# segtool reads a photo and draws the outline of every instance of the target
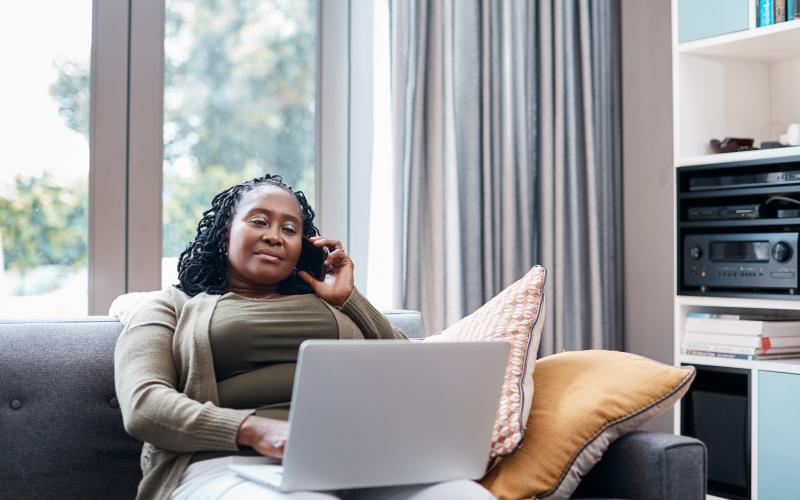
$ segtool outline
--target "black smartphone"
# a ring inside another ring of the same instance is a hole
[[[324,262],[328,254],[327,248],[314,246],[308,238],[302,237],[302,247],[300,257],[297,264],[297,271],[303,270],[307,272],[319,281],[324,281],[325,269]]]

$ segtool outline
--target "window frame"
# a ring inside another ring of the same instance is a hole
[[[88,286],[90,315],[106,315],[113,298],[125,293],[161,289],[163,157],[164,27],[166,1],[94,0],[93,5],[90,106],[90,132]],[[342,240],[347,249],[349,241],[350,138],[350,24],[351,0],[318,0],[317,34],[316,147],[315,178],[318,225],[322,233]]]
[[[129,0],[94,0],[92,8],[92,39],[90,69],[90,154],[88,216],[88,306],[90,315],[104,315],[113,298],[127,290],[127,270],[126,257],[127,225],[125,203],[127,196],[127,123],[128,101],[128,29],[130,25]]]

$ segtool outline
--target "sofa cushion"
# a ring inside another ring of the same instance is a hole
[[[580,480],[600,459],[610,444],[622,435],[639,427],[642,423],[672,407],[688,389],[695,375],[694,367],[678,368],[632,354],[613,351],[592,350],[561,353],[540,359],[534,375],[536,392],[525,438],[519,450],[502,462],[482,479],[482,484],[500,499],[537,498],[567,498],[574,492]]]
[[[530,411],[534,388],[534,380],[532,376],[545,314],[544,290],[546,273],[542,266],[535,266],[522,278],[508,287],[476,311],[440,333],[425,339],[426,342],[501,341],[511,342],[511,346],[500,403],[495,423],[490,454],[490,465],[495,465],[501,457],[511,454],[521,443]]]
[[[0,321],[0,482],[3,492],[11,498],[121,498],[134,498],[141,476],[139,461],[141,443],[126,434],[115,395],[113,364],[114,346],[123,326],[113,318],[84,318],[76,320],[42,321]]]

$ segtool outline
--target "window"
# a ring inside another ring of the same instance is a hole
[[[8,74],[0,84],[0,317],[105,315],[113,299],[126,292],[150,290],[176,282],[176,259],[194,235],[197,222],[214,194],[236,182],[268,173],[281,174],[290,185],[305,192],[318,214],[317,223],[324,233],[347,239],[349,57],[349,0],[250,0],[214,2],[173,1],[137,2],[132,0],[55,2],[42,0],[7,4],[0,19],[0,55]]]
[[[87,212],[89,157],[89,77],[92,31],[92,0],[75,0],[70,2],[14,2],[4,5],[0,23],[0,58],[6,71],[0,85],[0,179],[0,315],[22,317],[62,316],[81,316],[87,314],[88,217]]]
[[[279,174],[294,188],[303,190],[313,206],[315,198],[315,136],[316,60],[318,4],[316,0],[232,1],[205,3],[188,0],[170,0],[166,2],[164,54],[165,61],[164,105],[163,226],[162,287],[177,283],[177,259],[186,244],[194,238],[198,221],[216,193],[238,182],[268,173]]]

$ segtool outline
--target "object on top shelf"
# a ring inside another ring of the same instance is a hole
[[[758,0],[758,9],[757,13],[758,25],[759,27],[771,25],[775,23],[774,9],[775,7],[774,0]]]
[[[800,19],[800,2],[797,0],[787,0],[786,11],[787,21],[796,20]]]
[[[758,27],[766,26],[794,19],[795,6],[796,2],[789,0],[759,0],[757,13],[758,23]]]
[[[717,139],[710,139],[710,145],[714,153],[727,153],[757,149],[753,147],[754,140],[751,138],[733,138],[727,137],[720,141]]]
[[[786,0],[773,0],[774,6],[774,22],[778,23],[786,21]]]
[[[800,145],[800,124],[792,123],[787,129],[787,133],[780,136],[779,141],[780,144],[786,146],[796,146]]]

